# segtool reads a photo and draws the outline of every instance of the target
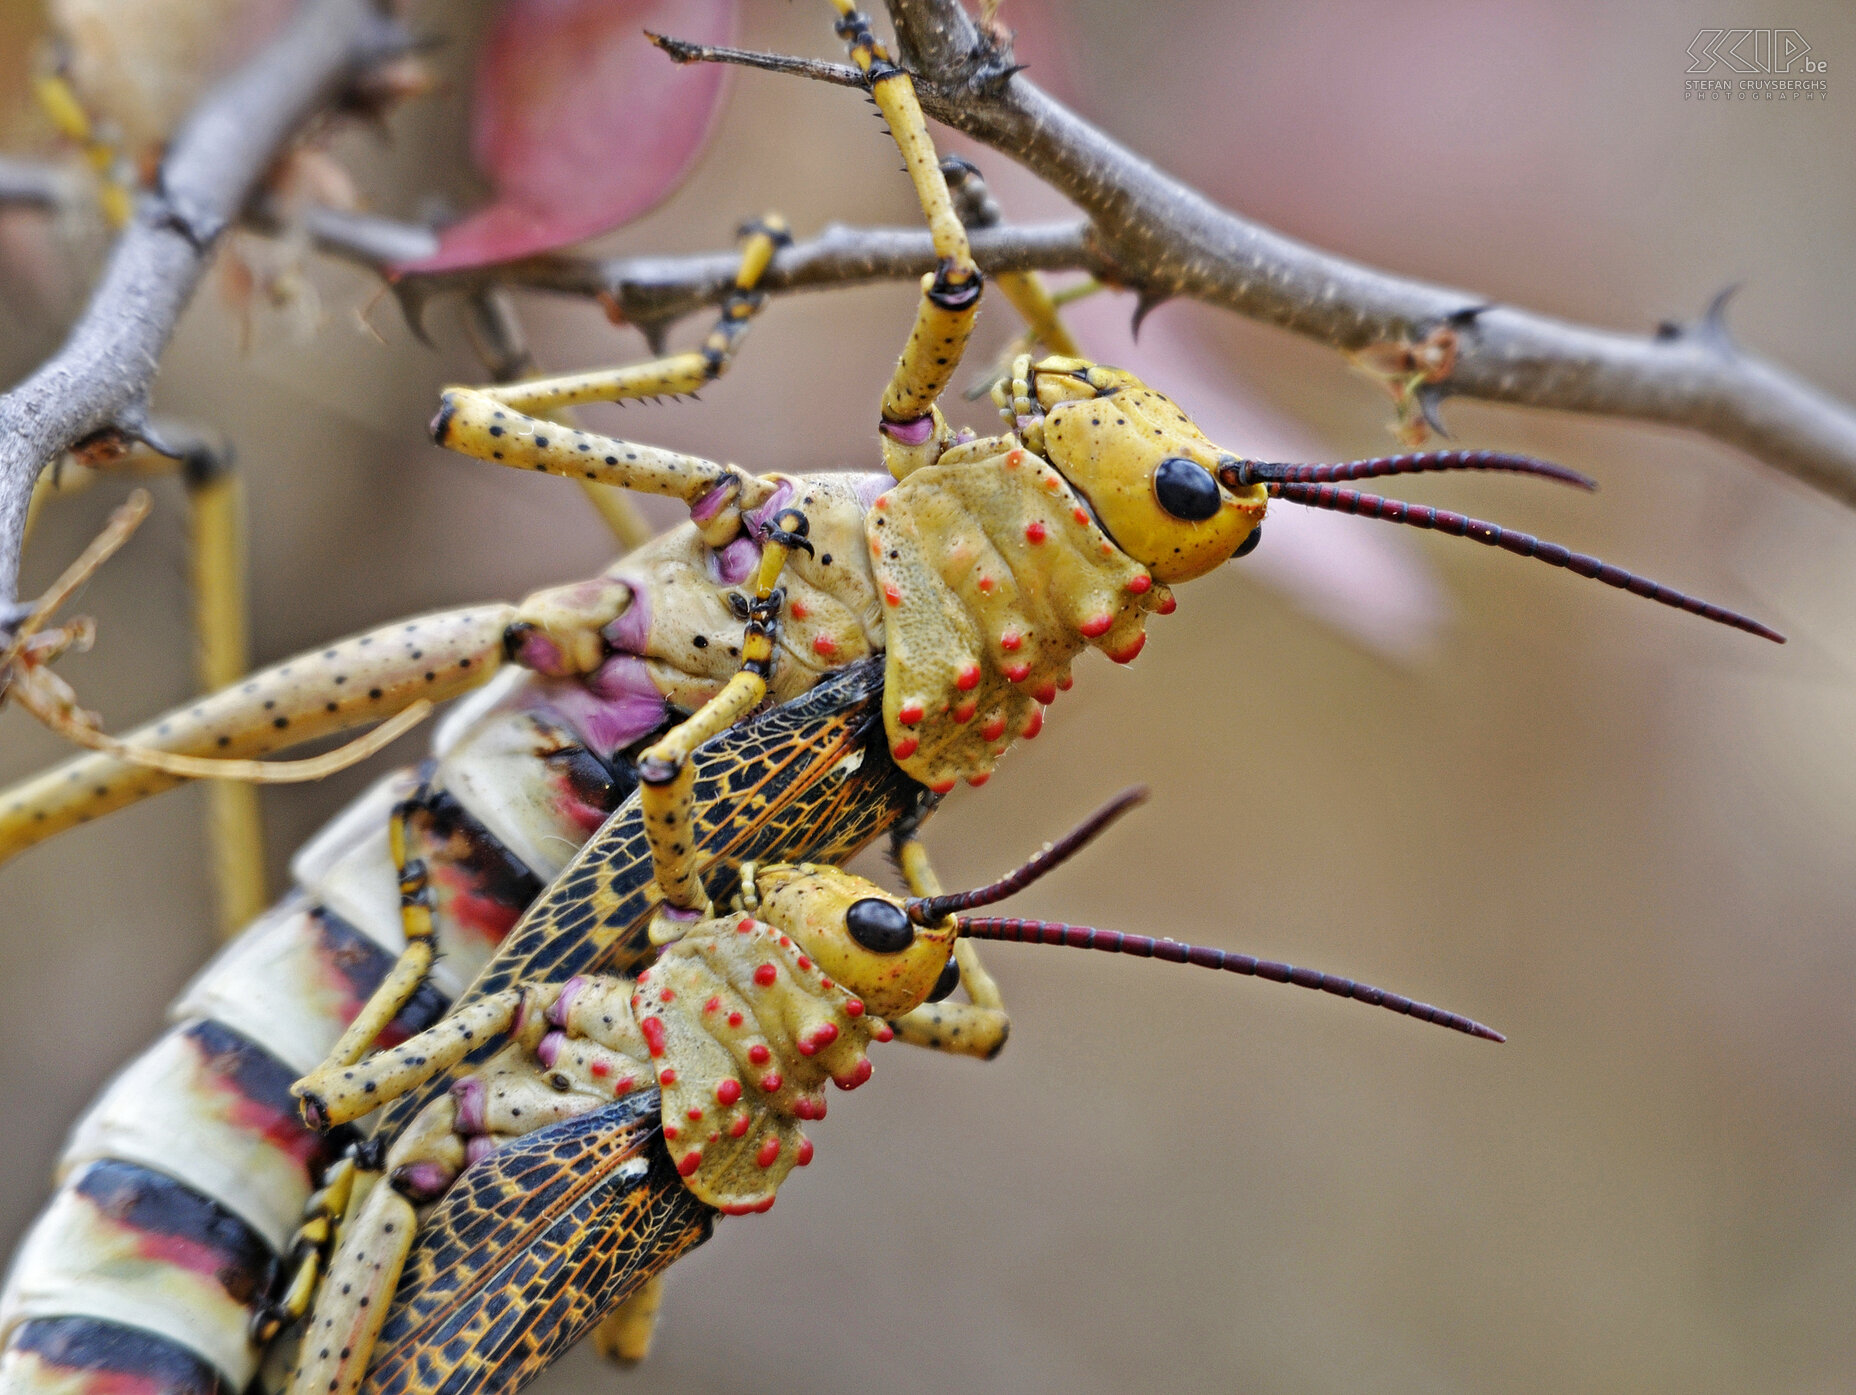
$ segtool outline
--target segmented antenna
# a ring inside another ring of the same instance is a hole
[[[1311,969],[1179,942],[1061,923],[1013,918],[961,916],[957,922],[960,934],[968,938],[1075,947],[1183,963],[1324,991],[1498,1043],[1507,1040],[1501,1033],[1466,1017],[1368,985]]]
[[[1246,486],[1257,483],[1326,483],[1412,474],[1472,471],[1522,474],[1544,478],[1590,491],[1597,490],[1597,481],[1567,467],[1524,455],[1492,451],[1442,450],[1334,463],[1308,464],[1241,461],[1218,472],[1228,486]]]
[[[904,904],[909,917],[918,925],[933,925],[953,914],[995,903],[1012,895],[1057,868],[1099,835],[1108,825],[1149,797],[1147,787],[1137,786],[1124,791],[1071,832],[1033,856],[1013,872],[988,885],[973,890],[927,898],[908,898]]]
[[[1561,545],[1449,511],[1397,501],[1328,484],[1268,482],[1270,495],[1307,506],[1399,523],[1468,538],[1555,566],[1652,600],[1779,643],[1785,643],[1784,635],[1749,617],[1680,592],[1589,555],[1573,552]]]

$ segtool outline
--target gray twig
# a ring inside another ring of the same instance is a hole
[[[41,469],[69,447],[103,430],[142,434],[149,387],[162,351],[203,274],[219,236],[239,216],[265,172],[309,119],[335,99],[355,74],[406,47],[403,33],[368,0],[311,0],[276,40],[205,96],[171,143],[156,190],[139,201],[133,221],[117,241],[87,307],[59,352],[0,400],[0,611],[16,599],[20,548],[30,494]]]
[[[303,220],[317,249],[387,276],[414,323],[426,302],[442,292],[474,294],[488,287],[514,286],[600,300],[617,317],[654,335],[685,315],[723,302],[734,283],[740,256],[734,251],[671,256],[595,257],[555,254],[461,271],[393,274],[393,265],[430,254],[437,235],[416,225],[317,207],[309,210]],[[779,250],[758,284],[760,291],[777,294],[921,277],[934,269],[937,257],[925,228],[854,228],[831,224],[814,237]],[[1082,221],[977,229],[970,235],[976,259],[988,273],[1039,270],[1103,270]]]
[[[1232,213],[1124,148],[1017,74],[1010,51],[975,25],[957,0],[888,0],[903,56],[927,114],[1011,156],[1075,202],[1090,217],[1089,248],[1099,273],[1139,291],[1144,309],[1178,295],[1195,298],[1299,333],[1342,350],[1420,339],[1438,325],[1455,327],[1459,346],[1453,372],[1435,393],[1684,426],[1731,444],[1845,503],[1856,506],[1856,411],[1796,376],[1735,346],[1722,329],[1719,298],[1699,323],[1636,336],[1587,327],[1385,272],[1320,251]],[[842,65],[686,44],[665,44],[675,60],[735,63],[844,85],[860,81]]]

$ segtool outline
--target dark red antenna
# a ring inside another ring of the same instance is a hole
[[[1333,463],[1304,464],[1243,461],[1220,468],[1219,475],[1228,488],[1264,483],[1327,483],[1412,474],[1472,471],[1524,474],[1544,478],[1594,492],[1598,484],[1588,476],[1564,466],[1523,455],[1490,451],[1443,450]]]
[[[961,916],[958,921],[959,933],[968,938],[1075,947],[1190,964],[1323,991],[1499,1043],[1507,1040],[1502,1034],[1469,1018],[1368,985],[1315,970],[1179,942],[1061,923],[1011,918]]]
[[[1688,595],[1585,554],[1573,552],[1563,546],[1450,511],[1402,502],[1327,484],[1267,482],[1271,496],[1315,508],[1363,516],[1464,537],[1546,563],[1778,643],[1784,643],[1786,637],[1757,620]]]
[[[975,890],[926,898],[908,898],[904,904],[909,916],[917,925],[935,925],[949,915],[1002,901],[1055,869],[1099,835],[1109,824],[1146,800],[1150,791],[1140,785],[1123,791],[1063,838],[1047,846],[1005,877]]]

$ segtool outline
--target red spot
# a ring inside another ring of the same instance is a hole
[[[1047,705],[1055,701],[1057,690],[1054,681],[1047,681],[1035,689],[1033,695],[1039,703]]]
[[[674,1001],[675,997],[674,989],[666,988],[661,991],[661,1001],[668,1003]]]
[[[603,1079],[610,1073],[610,1067],[606,1062],[595,1060],[590,1067],[590,1073],[594,1078]]]
[[[919,747],[919,741],[915,736],[911,735],[903,738],[892,746],[892,756],[898,760],[903,760],[913,755]]]
[[[1026,525],[1024,532],[1027,541],[1032,544],[1040,544],[1045,540],[1047,533],[1045,526],[1041,521],[1034,521]]]
[[[809,612],[803,603],[794,600],[789,607],[791,617],[797,620],[802,620],[806,618]]]
[[[1152,583],[1150,575],[1144,572],[1136,575],[1127,583],[1126,590],[1131,593],[1137,595],[1146,593],[1151,587]]]
[[[853,998],[846,1003],[843,1010],[848,1017],[855,1018],[862,1016],[865,1010],[865,1006],[861,1000]]]
[[[634,1076],[626,1075],[615,1082],[613,1089],[615,1097],[622,1096],[631,1091],[635,1083]]]
[[[755,924],[754,920],[750,917],[743,917],[738,923],[736,928],[738,933],[745,934],[751,933]]]
[[[795,1116],[803,1120],[810,1121],[822,1120],[826,1115],[826,1107],[823,1099],[802,1095],[795,1101],[792,1111]]]
[[[1128,664],[1141,653],[1146,641],[1146,636],[1143,632],[1136,635],[1129,645],[1122,650],[1109,655],[1112,661],[1118,664]]]
[[[963,724],[971,721],[976,712],[976,703],[972,700],[966,700],[956,705],[952,710],[951,714],[956,722]]]
[[[873,1071],[872,1065],[867,1057],[860,1057],[857,1065],[848,1075],[834,1078],[833,1083],[839,1088],[847,1091],[856,1089],[869,1080]]]
[[[719,996],[713,995],[705,1003],[703,1007],[704,1013],[712,1013],[718,1011],[721,1005]]]
[[[770,1167],[779,1155],[781,1145],[778,1138],[770,1135],[762,1143],[756,1155],[756,1163],[764,1169]]]
[[[873,506],[880,511],[887,511],[889,507],[889,500],[886,494],[878,497]]]
[[[765,1044],[757,1043],[749,1048],[748,1055],[749,1061],[756,1065],[766,1064],[771,1056],[770,1050]]]
[[[989,576],[982,575],[977,582],[978,589],[985,594],[990,594],[996,589],[996,582]]]
[[[876,1019],[873,1023],[871,1030],[873,1039],[881,1043],[888,1043],[894,1039],[894,1032],[886,1022]]]
[[[733,1028],[739,1028],[743,1022],[743,1015],[738,1011],[733,1011],[728,1014],[727,1021],[728,1025]]]
[[[660,1083],[666,1086],[674,1085],[678,1078],[678,1073],[675,1067],[665,1067],[659,1073]]]
[[[642,1034],[645,1038],[650,1055],[655,1058],[663,1054],[665,1043],[665,1028],[660,1018],[653,1016],[644,1019],[640,1025]]]
[[[1007,454],[1005,462],[1008,468],[1017,468],[1022,465],[1025,453],[1017,448]]]
[[[962,666],[957,672],[955,683],[957,689],[964,692],[970,691],[977,686],[980,680],[980,670],[978,664],[969,663]]]
[[[693,1150],[679,1160],[677,1165],[680,1175],[687,1178],[701,1167],[702,1159],[701,1151]]]
[[[796,962],[799,969],[803,971],[808,971],[812,969],[812,963],[807,956],[801,955]]]
[[[777,979],[777,971],[771,963],[764,962],[755,969],[753,976],[755,982],[762,987],[771,987]]]
[[[773,1194],[759,1201],[750,1203],[728,1203],[719,1208],[724,1214],[738,1216],[753,1214],[762,1214],[772,1209],[776,1198]]]
[[[725,1106],[732,1105],[739,1100],[741,1093],[741,1087],[739,1081],[731,1077],[724,1079],[717,1083],[714,1093],[718,1102]]]
[[[990,778],[990,772],[983,772],[975,774],[969,775],[967,781],[971,787],[980,787],[987,783]]]
[[[913,698],[901,704],[897,713],[898,720],[905,725],[914,725],[920,722],[924,715],[924,708],[922,702]]]
[[[885,584],[884,589],[884,596],[887,604],[893,607],[898,606],[902,599],[900,591],[892,584]]]
[[[834,986],[832,980],[828,977],[821,976],[820,985],[822,989],[829,990]]]
[[[1176,598],[1169,593],[1156,607],[1157,614],[1170,615],[1176,608]]]
[[[949,792],[953,789],[956,782],[952,777],[930,785],[931,790],[938,794],[944,794]]]
[[[1030,675],[1031,669],[1029,663],[1019,663],[1005,666],[1002,671],[1007,679],[1013,683],[1023,682]]]
[[[759,1081],[759,1088],[764,1092],[769,1094],[778,1092],[783,1086],[783,1077],[777,1072],[769,1072]]]
[[[801,1167],[809,1165],[814,1155],[814,1147],[810,1140],[802,1137],[799,1142],[796,1151],[796,1164]]]
[[[1073,516],[1076,522],[1080,525],[1087,526],[1090,521],[1089,515],[1085,509],[1079,506],[1073,509]]]
[[[1105,634],[1113,625],[1113,616],[1105,613],[1091,618],[1083,622],[1079,627],[1080,634],[1088,638],[1095,638]]]
[[[1007,652],[1017,652],[1022,645],[1022,637],[1017,631],[1006,631],[1000,637],[1000,648]]]
[[[1043,712],[1041,708],[1034,708],[1021,732],[1022,737],[1027,740],[1033,739],[1040,733],[1043,723]]]
[[[779,945],[785,949],[790,949],[793,947],[792,942],[787,935],[781,934],[778,939]]]
[[[821,634],[814,638],[812,645],[814,652],[823,658],[831,658],[836,656],[838,647],[836,641],[828,635]]]
[[[686,1112],[688,1119],[693,1122],[698,1122],[704,1117],[704,1109],[700,1106],[690,1106]]]
[[[1074,685],[1074,680],[1073,675],[1066,671],[1057,681],[1057,685],[1060,691],[1068,691],[1072,689]]]
[[[836,1041],[839,1035],[839,1029],[835,1023],[827,1022],[817,1028],[812,1035],[811,1042],[814,1050],[822,1049]]]
[[[1048,492],[1056,493],[1060,487],[1059,481],[1055,475],[1047,475],[1044,479],[1044,485]]]
[[[1006,720],[1003,714],[994,714],[982,728],[982,737],[988,741],[997,741],[1004,733]]]
[[[750,1117],[747,1113],[743,1112],[734,1116],[728,1131],[730,1137],[738,1139],[744,1136],[750,1126]]]
[[[638,975],[636,982],[641,985],[646,983],[651,979],[651,969],[646,969]]]
[[[676,1141],[680,1136],[680,1131],[675,1125],[664,1125],[663,1131],[665,1138],[670,1141]]]

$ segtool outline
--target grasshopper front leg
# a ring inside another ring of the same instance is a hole
[[[976,947],[966,939],[956,940],[948,969],[928,1001],[891,1021],[897,1039],[912,1045],[989,1060],[997,1056],[1008,1040],[1011,1023],[996,982],[981,962]],[[942,895],[942,888],[919,837],[913,831],[898,834],[892,842],[893,857],[913,895],[924,898]],[[958,987],[965,987],[969,1003],[944,1001]]]

